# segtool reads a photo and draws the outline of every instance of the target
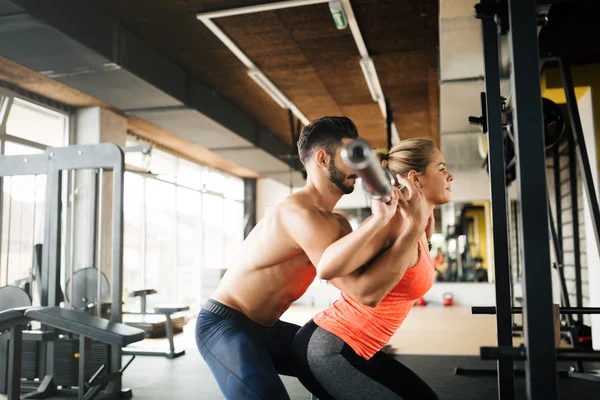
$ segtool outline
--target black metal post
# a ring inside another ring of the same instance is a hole
[[[520,254],[521,250],[520,241],[520,237],[518,223],[518,216],[519,210],[518,203],[514,200],[511,204],[512,213],[515,217],[514,218],[514,227],[515,239],[516,269],[516,276],[519,280],[521,276],[521,265]]]
[[[499,52],[497,27],[495,22],[490,19],[483,19],[482,24],[486,93],[486,107],[488,138],[488,156],[493,227],[495,291],[497,310],[496,317],[498,346],[512,346],[511,283],[508,239],[507,200],[504,148],[504,135],[502,119],[502,106],[500,88]],[[498,395],[501,400],[514,399],[514,371],[512,359],[499,359],[497,363]]]
[[[86,383],[91,370],[92,354],[92,342],[90,338],[83,336],[79,336],[79,353],[78,376],[78,398],[83,399],[87,390]]]
[[[582,313],[587,314],[592,314],[596,315],[600,314],[600,307],[559,307],[559,314],[569,315]],[[471,311],[473,315],[493,315],[497,313],[497,307],[493,306],[474,306]],[[513,314],[519,314],[523,312],[523,307],[513,307],[508,310]]]
[[[10,343],[8,371],[8,382],[7,400],[15,400],[20,398],[21,382],[20,383],[21,369],[22,347],[22,325],[17,325],[10,329],[9,336]]]
[[[556,215],[557,243],[559,247],[559,253],[562,261],[564,260],[563,243],[562,214],[562,193],[561,184],[560,147],[560,142],[554,148],[553,159],[555,195]]]
[[[252,178],[244,178],[244,238],[246,238],[254,228],[256,224],[256,203],[257,183],[256,179]]]
[[[124,212],[123,208],[124,202],[124,171],[125,167],[124,158],[124,154],[120,148],[116,148],[115,151],[118,155],[119,162],[114,165],[112,169],[113,184],[112,193],[112,213],[111,256],[111,301],[113,305],[119,305],[111,308],[111,321],[114,323],[122,323],[122,309],[123,281],[123,252]],[[110,368],[109,371],[114,373],[120,370],[122,363],[122,353],[119,346],[111,346]],[[101,299],[98,299],[99,305],[101,310]],[[101,180],[99,184],[104,184]],[[97,268],[102,268],[99,264]],[[120,381],[118,384],[120,389]]]
[[[392,146],[392,132],[393,114],[390,101],[386,97],[385,101],[386,109],[386,138],[388,151],[391,150]]]
[[[569,146],[569,178],[570,188],[573,240],[573,247],[576,288],[576,304],[578,307],[582,307],[582,300],[580,295],[581,291],[581,267],[580,244],[579,219],[578,188],[577,170],[575,150],[575,139],[570,135],[568,140]],[[577,315],[577,320],[582,323],[582,315]]]
[[[570,67],[562,57],[558,59],[563,84],[567,101],[567,105],[571,126],[571,132],[577,144],[577,152],[580,169],[586,184],[584,186],[590,208],[596,243],[599,250],[600,248],[600,210],[595,187],[592,176],[590,163],[577,104]],[[576,274],[577,300],[579,307],[582,302],[581,271],[579,268],[579,275]]]
[[[539,55],[537,31],[536,0],[508,0],[510,27],[508,35],[512,63],[511,74],[511,83],[514,111],[514,130],[516,143],[518,192],[521,208],[519,218],[522,237],[523,270],[524,334],[528,357],[525,363],[526,375],[526,389],[529,400],[542,400],[558,399],[558,390],[552,295],[551,274],[547,272],[550,267],[549,242],[543,238],[548,238],[548,217],[544,137],[539,69]]]

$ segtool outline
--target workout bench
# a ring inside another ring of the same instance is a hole
[[[185,350],[176,351],[174,345],[174,340],[175,326],[171,317],[173,314],[189,310],[189,306],[170,304],[159,305],[155,306],[153,313],[147,313],[147,296],[158,293],[155,289],[141,289],[129,292],[129,297],[140,297],[141,303],[141,309],[140,313],[131,313],[124,314],[125,323],[129,325],[137,326],[144,329],[145,325],[154,325],[159,323],[159,320],[154,320],[156,316],[164,316],[165,328],[165,332],[169,342],[169,351],[155,350],[136,348],[132,347],[123,349],[124,354],[134,355],[157,356],[163,356],[170,359],[176,358],[185,354]]]
[[[74,334],[79,336],[80,349],[78,387],[78,399],[91,400],[96,398],[107,399],[119,398],[121,394],[121,377],[122,373],[129,363],[119,370],[112,366],[106,376],[99,376],[106,366],[101,367],[90,379],[85,381],[90,376],[91,352],[91,340],[97,341],[121,348],[135,342],[143,340],[145,334],[142,330],[96,317],[77,311],[56,307],[29,307],[0,312],[0,330],[10,329],[10,356],[8,391],[8,400],[15,400],[20,398],[20,379],[21,367],[20,363],[22,334],[21,327],[29,321],[34,320],[50,327]],[[44,378],[36,391],[27,394],[22,398],[41,398],[52,394],[56,389],[52,381],[52,369]],[[104,388],[102,394],[99,392]]]
[[[165,319],[165,329],[169,343],[169,351],[155,350],[146,349],[131,347],[123,349],[123,354],[135,355],[158,356],[163,356],[170,359],[176,358],[185,354],[185,350],[176,351],[174,345],[174,328],[171,315],[175,313],[189,310],[189,306],[173,305],[162,305],[154,307],[154,314],[164,315]],[[148,317],[148,314],[144,315]]]

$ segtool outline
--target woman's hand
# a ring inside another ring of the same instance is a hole
[[[377,200],[373,199],[371,207],[373,217],[377,219],[383,226],[387,225],[389,221],[393,218],[397,211],[398,207],[398,200],[400,196],[402,196],[399,189],[394,187],[390,195],[390,199],[387,203],[382,200]]]

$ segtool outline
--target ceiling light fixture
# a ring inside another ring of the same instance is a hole
[[[281,108],[288,109],[287,104],[289,103],[289,99],[262,73],[262,71],[256,69],[252,69],[247,72],[249,77],[253,79]]]
[[[342,3],[339,1],[329,1],[329,8],[333,18],[335,26],[338,30],[342,30],[348,27],[348,22],[343,7]]]
[[[383,99],[383,95],[377,73],[376,74],[375,67],[373,61],[369,56],[360,60],[360,65],[362,70],[368,87],[374,102],[379,102],[380,99]]]

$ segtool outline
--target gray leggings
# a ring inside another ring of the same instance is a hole
[[[296,374],[305,387],[321,400],[333,399],[338,400],[369,399],[385,400],[390,399],[417,400],[438,400],[437,396],[429,386],[411,370],[389,355],[380,351],[368,360],[359,356],[343,340],[331,333],[319,327],[311,320],[297,334],[294,340],[294,358]]]

